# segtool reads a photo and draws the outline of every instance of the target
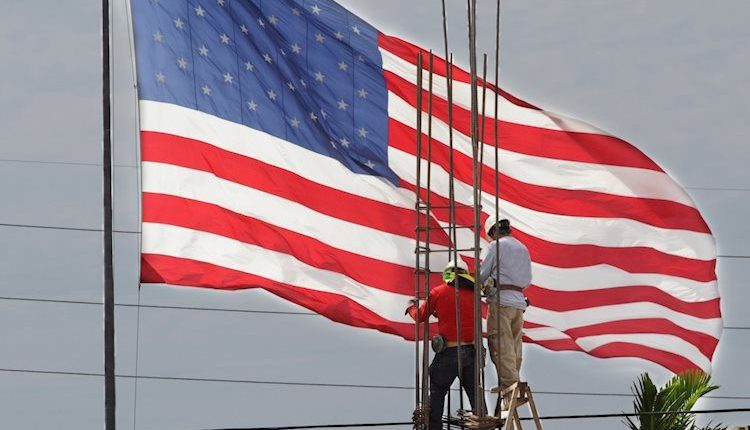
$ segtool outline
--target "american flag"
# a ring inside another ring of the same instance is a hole
[[[414,289],[415,246],[417,57],[422,48],[383,33],[331,0],[133,0],[141,134],[143,191],[142,282],[221,289],[261,288],[341,323],[413,338],[415,328],[403,311]],[[533,305],[525,314],[525,341],[554,350],[581,351],[596,357],[637,357],[655,362],[674,372],[697,368],[709,370],[722,327],[715,270],[715,239],[688,195],[662,168],[630,144],[582,122],[544,111],[487,84],[482,195],[483,219],[494,213],[494,90],[499,93],[500,212],[512,221],[516,237],[529,247],[533,261],[533,284],[527,291]],[[453,130],[457,205],[471,207],[470,75],[456,66],[453,70]],[[432,127],[432,203],[438,206],[448,203],[448,111],[445,61],[435,58]],[[443,230],[432,233],[432,249],[446,249],[452,244]],[[429,220],[434,227],[448,225],[448,211],[434,209]],[[457,239],[459,249],[472,247],[473,232],[462,228]],[[447,261],[446,252],[432,257],[430,269],[439,272]],[[458,225],[473,225],[471,210],[457,210]]]

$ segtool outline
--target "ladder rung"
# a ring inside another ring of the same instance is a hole
[[[449,209],[452,207],[448,205],[430,205],[429,207],[426,205],[417,205],[417,209],[419,210],[424,209]],[[467,206],[461,205],[463,206],[453,206],[454,209],[473,209],[473,206]],[[480,204],[480,210],[482,206]]]
[[[416,231],[437,230],[444,230],[453,228],[454,229],[471,229],[474,227],[472,226],[456,226],[452,227],[447,226],[443,227],[429,227],[431,228],[423,227],[418,227],[415,229]]]
[[[431,250],[428,248],[423,246],[419,246],[415,249],[415,253],[419,252],[428,253],[433,253],[454,252],[467,252],[476,250],[474,248],[460,249],[447,249],[435,250]]]

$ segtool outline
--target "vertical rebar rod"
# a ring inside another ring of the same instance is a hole
[[[497,0],[496,13],[496,29],[495,52],[495,66],[494,83],[495,87],[494,108],[494,159],[495,173],[494,216],[497,222],[499,219],[499,138],[498,134],[499,124],[499,115],[498,111],[499,107],[499,93],[500,89],[499,78],[499,55],[500,33],[500,0]],[[499,280],[499,249],[496,249],[495,256],[495,280]],[[500,333],[500,325],[499,318],[495,318],[497,323],[496,328],[496,335],[499,339]],[[500,341],[495,342],[496,351],[496,355],[500,357]],[[498,371],[498,386],[501,387],[500,375]],[[499,299],[499,291],[498,293],[498,301]]]
[[[467,0],[468,5],[470,69],[471,75],[471,135],[473,154],[473,188],[474,222],[474,253],[475,277],[478,273],[480,267],[479,230],[481,207],[478,192],[478,107],[477,80],[476,39],[476,0]],[[481,381],[481,370],[482,324],[481,314],[480,291],[478,283],[475,283],[474,294],[474,341],[476,350],[475,357],[475,373],[474,377],[475,387],[475,414],[481,418],[485,416],[484,399],[484,391]]]
[[[479,160],[478,164],[479,168],[479,194],[481,198],[482,192],[484,165],[484,147],[486,123],[486,92],[487,86],[486,82],[487,68],[487,56],[486,52],[483,56],[482,92],[482,101],[481,124],[480,139],[478,144],[479,154]]]
[[[103,162],[103,215],[104,303],[104,334],[105,430],[115,430],[116,425],[115,352],[113,255],[113,237],[112,180],[111,104],[110,41],[110,0],[102,0],[102,92],[103,148],[102,152]]]
[[[416,215],[415,230],[416,241],[415,248],[416,261],[415,264],[415,298],[418,311],[420,303],[420,289],[421,249],[420,245],[421,235],[421,195],[420,191],[421,181],[421,139],[422,123],[421,119],[422,97],[422,53],[420,52],[417,58],[417,88],[416,149],[416,196],[415,211]],[[420,378],[421,374],[420,357],[420,325],[419,318],[416,318],[415,327],[415,408],[419,408],[421,404],[421,387]]]
[[[427,163],[425,207],[425,247],[426,251],[425,256],[425,272],[423,277],[424,283],[424,297],[427,304],[427,309],[430,309],[430,300],[429,296],[430,286],[430,239],[431,199],[432,129],[433,84],[433,65],[434,57],[432,51],[430,51],[428,65],[429,69],[428,80],[428,122],[427,126],[428,132],[427,151],[427,155],[426,159]],[[428,400],[428,388],[429,376],[428,367],[429,355],[428,351],[429,327],[429,320],[425,320],[423,327],[423,353],[422,364],[423,368],[422,387],[423,403],[426,404]],[[427,427],[429,430],[429,422]]]

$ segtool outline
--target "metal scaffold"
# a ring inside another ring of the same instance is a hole
[[[415,301],[418,307],[425,301],[429,310],[431,279],[430,257],[433,252],[448,253],[448,261],[457,262],[461,254],[473,257],[475,275],[479,273],[480,258],[482,203],[484,163],[487,121],[493,119],[494,179],[494,219],[499,219],[499,139],[498,132],[499,90],[494,88],[494,113],[491,119],[486,118],[487,93],[487,54],[484,54],[481,81],[478,76],[476,48],[476,0],[467,0],[471,95],[472,205],[456,205],[455,185],[453,127],[453,56],[448,47],[446,0],[442,0],[444,48],[444,74],[446,82],[448,115],[448,205],[433,205],[431,197],[434,191],[432,178],[433,150],[432,130],[433,122],[433,89],[435,56],[430,50],[426,63],[422,50],[417,55],[416,106],[416,156]],[[515,384],[506,390],[493,389],[492,393],[498,395],[493,415],[488,415],[485,400],[485,387],[481,289],[478,281],[474,283],[474,343],[477,347],[474,366],[475,406],[473,410],[465,409],[461,355],[461,312],[459,289],[455,288],[455,303],[457,342],[457,373],[459,382],[458,411],[456,417],[451,416],[451,394],[447,398],[448,416],[444,418],[443,424],[452,427],[481,429],[522,427],[516,408],[529,403],[537,429],[541,429],[531,391],[526,383]],[[418,318],[415,324],[415,409],[412,419],[416,430],[429,429],[429,319],[421,323]],[[494,77],[496,84],[499,78],[500,0],[497,0]],[[440,230],[446,233],[449,240],[448,249],[435,249],[431,237],[432,230]],[[458,243],[458,229],[469,229],[474,236],[471,247],[461,248]],[[472,210],[472,223],[468,225],[457,225],[456,210]],[[440,225],[432,221],[433,210],[448,210],[448,224]],[[502,408],[503,397],[508,401],[505,413]],[[479,85],[481,89],[481,116],[479,110]],[[426,130],[426,145],[423,138]],[[494,266],[499,269],[499,260]],[[427,84],[425,89],[425,71]]]

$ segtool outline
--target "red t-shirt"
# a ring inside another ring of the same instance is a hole
[[[430,290],[430,310],[427,309],[427,301],[421,304],[418,317],[420,322],[427,320],[430,315],[435,315],[438,320],[438,325],[439,333],[443,335],[447,341],[455,342],[458,338],[457,334],[456,317],[456,289],[444,283]],[[472,289],[466,288],[459,288],[459,297],[461,324],[461,341],[466,343],[474,341],[474,294]],[[409,315],[416,320],[417,318],[417,311],[416,306],[412,306],[408,310]]]

